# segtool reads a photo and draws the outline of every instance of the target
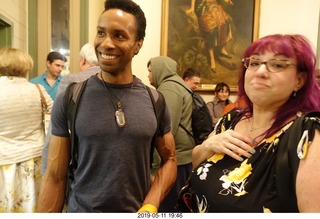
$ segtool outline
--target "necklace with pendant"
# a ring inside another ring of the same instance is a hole
[[[126,123],[124,110],[125,108],[121,102],[122,99],[125,95],[126,97],[126,103],[128,103],[128,98],[131,91],[133,87],[133,82],[130,89],[126,89],[126,90],[121,96],[119,99],[116,96],[112,95],[107,86],[104,80],[102,72],[101,73],[101,78],[103,83],[110,98],[115,108],[115,117],[117,125],[121,128],[125,126]],[[117,99],[117,103],[115,103],[115,99]],[[128,92],[129,90],[129,94]]]
[[[251,132],[262,129],[267,128],[269,126],[271,126],[274,121],[273,119],[269,124],[268,122],[268,124],[261,127],[258,127],[254,128],[253,118],[252,120],[251,118],[250,122],[248,121],[249,126],[250,124],[249,129],[250,133]],[[254,146],[255,148],[259,143],[261,141],[257,141],[257,137],[258,138],[262,135],[259,135],[255,137],[252,141],[252,143]]]
[[[254,128],[253,120],[251,120],[252,122],[250,124],[250,132],[254,132],[253,131],[265,128],[271,125],[272,125],[273,121],[264,126],[260,127]]]

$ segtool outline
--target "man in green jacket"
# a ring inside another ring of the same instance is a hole
[[[158,91],[162,93],[168,106],[171,117],[171,126],[176,146],[176,153],[178,168],[178,172],[176,181],[170,192],[160,205],[159,212],[172,212],[176,211],[175,207],[178,198],[178,194],[192,171],[192,150],[196,144],[193,139],[182,127],[182,126],[192,133],[192,97],[188,91],[190,89],[180,76],[177,73],[177,62],[170,58],[165,56],[161,56],[157,57],[151,58],[147,65],[149,73],[148,77],[151,85],[153,85]]]

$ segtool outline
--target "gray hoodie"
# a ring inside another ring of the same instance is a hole
[[[181,77],[176,73],[177,67],[177,63],[172,59],[163,55],[158,57],[152,58],[150,60],[152,72],[152,84],[157,90],[163,94],[169,110],[171,117],[171,129],[174,136],[176,147],[176,153],[178,164],[179,165],[187,164],[192,162],[192,150],[195,145],[193,138],[189,136],[185,130],[179,126],[179,124],[183,125],[188,131],[192,132],[191,122],[192,108],[192,95],[185,89],[191,90],[185,83]],[[184,86],[183,88],[180,84]]]

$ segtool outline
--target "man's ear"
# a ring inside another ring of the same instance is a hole
[[[139,40],[141,41],[137,41],[135,44],[135,47],[134,54],[137,55],[142,47],[143,43],[143,40]]]
[[[80,66],[84,66],[86,63],[86,59],[83,57],[81,57],[80,60]]]
[[[48,68],[50,65],[50,61],[46,61],[46,67]]]

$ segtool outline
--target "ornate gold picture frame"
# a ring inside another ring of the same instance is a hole
[[[162,2],[162,25],[161,48],[161,55],[165,55],[170,57],[177,61],[178,65],[178,72],[181,76],[186,68],[193,68],[201,73],[201,86],[200,90],[213,90],[216,84],[223,81],[229,85],[232,91],[237,91],[238,72],[241,64],[242,54],[246,48],[258,37],[260,5],[260,0],[164,0]],[[194,10],[192,7],[192,1],[194,1]]]

